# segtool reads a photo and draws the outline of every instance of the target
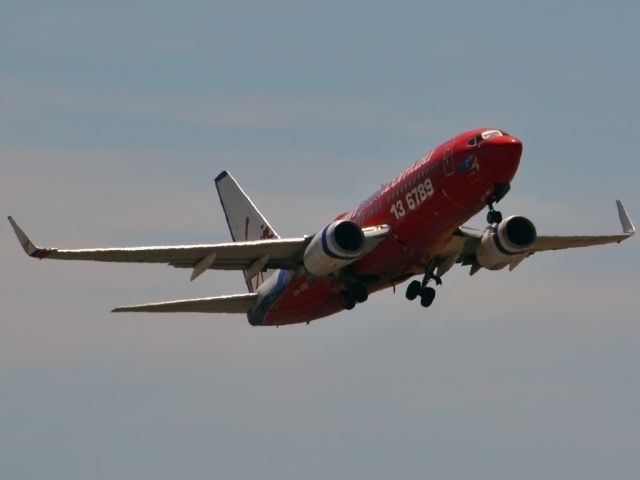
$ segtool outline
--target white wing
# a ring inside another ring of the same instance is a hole
[[[622,234],[602,235],[556,236],[538,236],[536,241],[530,249],[522,254],[514,255],[509,265],[510,271],[521,263],[525,258],[539,252],[584,247],[614,243],[619,243],[633,236],[636,231],[634,226],[621,201],[617,199],[616,203],[620,222],[623,230]],[[482,230],[465,227],[460,227],[454,234],[449,242],[438,254],[439,265],[437,275],[442,275],[457,262],[466,265],[472,265],[471,274],[473,274],[481,268],[477,264],[475,258],[476,251],[481,244]]]
[[[259,263],[262,268],[294,268],[301,264],[304,251],[312,237],[273,239],[215,244],[172,246],[154,246],[118,248],[72,249],[44,248],[35,246],[13,219],[8,218],[25,252],[31,257],[43,259],[85,260],[109,262],[133,262],[170,264],[175,267],[194,268],[194,278],[207,269],[238,270],[247,270]]]
[[[12,217],[8,218],[25,252],[32,257],[42,259],[85,260],[91,261],[112,262],[161,263],[176,267],[193,269],[192,280],[208,269],[233,270],[246,270],[247,278],[251,278],[261,271],[268,269],[296,269],[302,265],[305,249],[314,237],[308,236],[293,238],[280,238],[212,244],[172,246],[152,246],[117,248],[71,249],[45,248],[36,246],[16,223]],[[387,226],[364,227],[363,232],[368,245],[363,255],[369,253],[390,232]]]
[[[623,234],[613,235],[583,236],[538,236],[537,240],[532,249],[531,253],[554,250],[583,247],[607,244],[612,243],[618,243],[632,236],[636,231],[621,201],[617,199],[616,203],[621,224],[623,230]]]

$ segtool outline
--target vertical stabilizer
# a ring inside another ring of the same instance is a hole
[[[215,179],[215,183],[233,241],[246,241],[276,238],[280,238],[235,180],[227,171],[223,171]],[[250,292],[255,291],[273,271],[259,272],[250,272],[249,277],[245,271],[245,279]]]

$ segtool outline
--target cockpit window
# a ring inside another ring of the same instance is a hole
[[[487,130],[469,139],[467,143],[468,146],[475,146],[480,144],[484,140],[502,136],[509,136],[506,132],[498,130]]]
[[[489,130],[482,132],[481,136],[484,140],[501,136],[503,136],[502,132],[498,130]]]
[[[467,143],[468,146],[475,146],[480,144],[483,140],[483,136],[479,134],[474,137],[470,138]]]

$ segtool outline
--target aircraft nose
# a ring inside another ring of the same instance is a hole
[[[484,153],[482,157],[486,158],[485,166],[491,170],[493,175],[500,178],[500,181],[509,182],[514,175],[519,165],[520,159],[523,149],[522,143],[518,138],[511,135],[503,135],[488,139],[481,143],[481,149]]]
[[[521,141],[516,137],[512,136],[505,137],[510,141],[506,143],[512,151],[512,154],[518,158],[520,158],[521,155],[523,150],[523,146]]]
[[[521,156],[523,147],[521,141],[516,137],[509,135],[504,135],[490,139],[485,143],[498,155],[519,158]]]
[[[514,160],[519,161],[523,149],[522,142],[516,137],[509,135],[500,136],[485,140],[482,145],[491,157],[503,160]]]

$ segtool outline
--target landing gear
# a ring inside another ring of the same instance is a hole
[[[423,307],[428,307],[433,303],[436,293],[435,289],[428,286],[427,285],[430,280],[434,280],[437,285],[442,285],[442,279],[434,274],[435,267],[435,263],[433,263],[425,269],[425,273],[422,282],[415,280],[408,284],[405,296],[408,300],[413,301],[420,295],[420,302]]]
[[[498,224],[503,221],[502,220],[502,215],[500,211],[496,211],[493,206],[493,202],[488,205],[489,211],[486,218],[487,219],[487,223],[492,224]]]
[[[415,300],[420,293],[423,287],[422,286],[421,282],[416,280],[412,280],[407,287],[406,294],[406,298],[411,301]]]
[[[343,291],[342,293],[341,291],[339,298],[341,306],[347,310],[351,310],[355,307],[356,303],[355,299],[352,296],[351,297],[347,291]]]
[[[356,303],[362,303],[367,300],[369,295],[367,290],[365,286],[361,283],[355,283],[348,288],[344,290],[340,293],[340,302],[343,307],[348,310],[351,310],[355,307]]]
[[[436,293],[435,289],[434,289],[430,287],[426,287],[421,290],[420,294],[421,298],[420,302],[423,307],[429,307],[433,302],[435,298]]]
[[[489,210],[486,217],[489,224],[496,224],[502,222],[502,214],[494,209],[494,204],[500,201],[507,194],[510,189],[510,183],[499,183],[494,185],[494,191],[492,195],[488,198],[487,203]]]
[[[367,300],[369,295],[367,290],[365,286],[361,283],[357,283],[352,285],[350,289],[351,294],[357,303],[362,303]]]

